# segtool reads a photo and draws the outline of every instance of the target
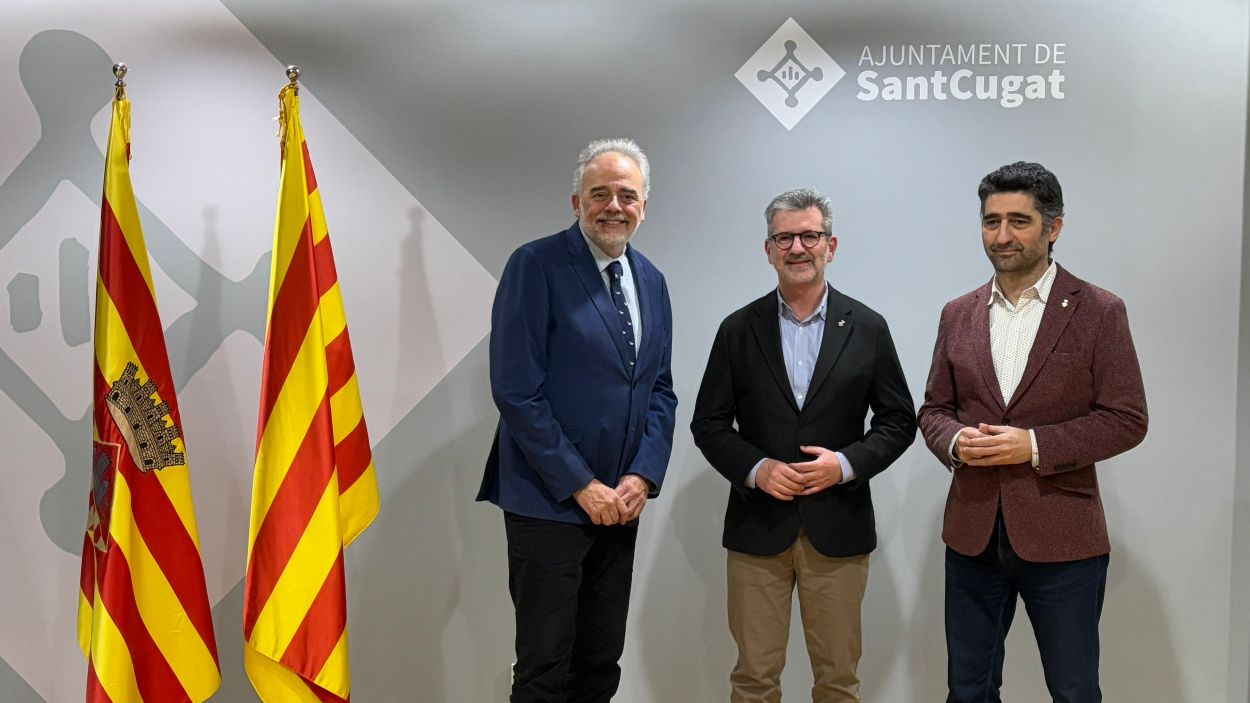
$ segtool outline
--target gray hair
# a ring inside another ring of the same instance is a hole
[[[633,160],[640,169],[643,180],[643,189],[642,196],[644,200],[648,197],[650,184],[650,165],[647,157],[639,145],[633,140],[629,138],[609,138],[591,141],[579,154],[573,181],[573,194],[579,193],[584,172],[591,161],[603,154],[613,152],[619,153]]]
[[[806,187],[787,191],[773,198],[765,210],[767,233],[771,235],[771,228],[774,216],[780,211],[800,211],[815,207],[821,212],[823,232],[832,234],[833,218],[832,207],[829,199],[813,188]]]

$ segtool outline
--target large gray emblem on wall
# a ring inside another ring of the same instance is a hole
[[[845,72],[815,40],[790,17],[744,64],[734,75],[770,113],[789,131],[844,77]]]

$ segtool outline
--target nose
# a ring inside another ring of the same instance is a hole
[[[994,239],[997,244],[1009,244],[1012,240],[1008,224],[1005,220],[997,225],[994,231]]]

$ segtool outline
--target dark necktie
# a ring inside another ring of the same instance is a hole
[[[617,261],[611,261],[606,268],[609,276],[609,285],[611,297],[615,307],[619,314],[620,328],[623,339],[627,344],[629,366],[634,367],[636,359],[636,351],[633,332],[632,318],[626,304],[621,283],[621,279],[623,271],[621,263]]]

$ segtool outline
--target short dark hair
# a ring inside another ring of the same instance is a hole
[[[992,194],[1021,192],[1032,195],[1035,206],[1043,217],[1043,231],[1049,231],[1052,221],[1064,216],[1064,207],[1062,189],[1056,176],[1040,164],[1021,161],[1001,167],[985,176],[978,185],[978,194],[982,215],[987,198]]]

